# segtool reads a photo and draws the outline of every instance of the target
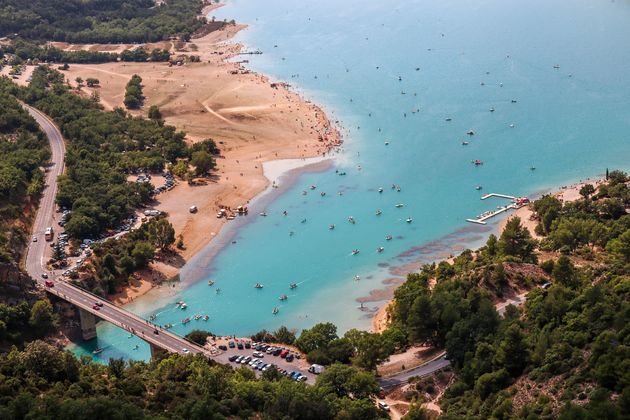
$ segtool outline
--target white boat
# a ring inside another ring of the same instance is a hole
[[[375,214],[378,216],[382,214],[382,212],[379,208],[379,210],[377,210]]]
[[[410,217],[409,216],[406,220],[407,223],[412,223],[413,219]]]
[[[335,229],[335,225],[333,224],[332,224],[328,226],[329,230],[331,230]]]
[[[352,217],[354,216],[349,216],[348,219],[349,222],[353,224],[357,223],[356,222],[354,218]]]
[[[262,289],[264,287],[263,284],[259,283],[256,283],[254,287],[254,288],[258,289]]]
[[[96,355],[96,354],[100,354],[105,349],[97,347],[96,349],[91,352]]]
[[[391,235],[387,235],[385,239],[388,241],[392,240],[392,236]]]
[[[267,215],[267,213],[266,212],[262,212],[258,214],[261,216],[266,217]]]
[[[355,281],[359,281],[360,280],[360,276],[359,275],[355,275],[354,278]]]
[[[396,208],[400,208],[404,207],[404,204],[400,203],[399,203],[395,205]]]
[[[352,251],[352,255],[356,255],[359,254],[360,251],[357,249],[353,249]]]
[[[272,314],[276,315],[279,311],[279,308],[278,307],[274,307],[273,312],[272,310]]]
[[[211,286],[215,284],[216,283],[212,280],[208,280],[208,286]]]
[[[381,187],[379,187],[378,190],[379,193],[382,193],[383,192],[383,188]]]
[[[380,253],[384,251],[384,247],[380,246],[382,247],[378,247],[377,249],[377,253],[378,252]]]

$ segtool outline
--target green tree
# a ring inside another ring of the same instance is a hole
[[[93,78],[87,78],[86,81],[86,85],[89,87],[98,87],[98,86],[100,83],[99,79]]]
[[[291,345],[295,342],[296,338],[295,332],[290,330],[286,326],[282,326],[272,334],[275,336],[277,342],[285,344]]]
[[[191,159],[191,163],[195,168],[195,173],[198,177],[206,174],[215,167],[215,162],[212,156],[208,153],[204,151],[198,151],[193,153]]]
[[[326,347],[329,345],[331,341],[337,338],[337,327],[331,323],[320,323],[315,325],[310,329],[304,329],[294,344],[302,351],[308,353],[313,350]]]
[[[504,338],[499,344],[494,360],[495,366],[505,369],[512,377],[516,377],[521,374],[528,362],[530,353],[528,344],[524,333],[518,325],[512,324],[507,329],[504,334]]]
[[[523,261],[535,261],[536,258],[533,252],[536,244],[527,229],[521,225],[521,221],[519,217],[513,217],[508,220],[497,244],[499,254],[506,257],[514,257]]]
[[[162,114],[159,109],[156,105],[152,105],[149,107],[148,114],[148,118],[154,121],[162,121],[163,117],[162,118]]]
[[[52,306],[48,300],[38,300],[32,307],[29,321],[29,325],[40,334],[47,334],[57,330],[59,326],[59,318],[54,312]]]
[[[617,238],[613,239],[607,244],[606,249],[609,252],[619,257],[626,262],[630,262],[630,230],[627,230]]]
[[[136,243],[131,253],[131,255],[134,260],[136,268],[144,268],[153,260],[155,252],[152,244],[146,241],[141,241]]]
[[[148,225],[149,238],[154,245],[156,247],[163,251],[167,250],[175,241],[175,230],[169,221],[165,218],[161,218],[156,220],[151,221]]]
[[[185,338],[201,346],[205,346],[208,337],[213,336],[210,332],[202,330],[195,329],[185,335]]]
[[[595,187],[591,184],[585,184],[580,188],[579,193],[586,201],[592,194],[596,193],[595,192]]]

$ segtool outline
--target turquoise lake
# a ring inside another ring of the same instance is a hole
[[[247,56],[250,68],[291,84],[297,91],[325,108],[331,120],[338,120],[346,142],[328,170],[303,173],[277,197],[257,199],[244,226],[232,226],[182,269],[180,284],[158,288],[126,308],[145,316],[158,313],[156,323],[174,323],[173,331],[182,335],[197,327],[219,334],[248,335],[265,328],[271,331],[282,325],[298,330],[323,321],[335,322],[341,332],[353,327],[369,328],[371,314],[382,302],[367,301],[361,311],[357,300],[385,287],[406,270],[482,244],[499,220],[484,226],[468,224],[465,219],[506,203],[500,200],[480,201],[481,194],[490,192],[530,196],[603,173],[608,168],[630,169],[630,1],[564,0],[423,0],[294,2],[286,0],[234,0],[213,13],[218,19],[233,19],[251,25],[236,38],[251,51],[260,49],[264,54]],[[98,328],[98,340],[71,346],[74,352],[89,354],[97,345],[106,349],[98,358],[149,359],[149,345],[102,321]],[[209,314],[210,319],[181,324],[182,317]],[[189,304],[185,312],[174,307],[179,299]],[[266,286],[259,291],[252,286],[258,281]],[[479,167],[471,163],[475,158],[485,162]],[[292,282],[300,283],[298,289],[288,290]],[[208,255],[225,245],[213,259]],[[286,294],[289,298],[281,303],[277,297]],[[256,216],[264,208],[269,217]],[[400,185],[400,192],[391,189],[392,184]],[[357,224],[346,221],[352,215]]]

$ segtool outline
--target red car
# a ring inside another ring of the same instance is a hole
[[[96,304],[95,303],[92,307],[93,309],[98,311],[99,309],[100,311],[100,306],[99,306]]]
[[[45,286],[48,287],[54,287],[54,283],[52,281],[48,280],[46,281],[45,282]]]

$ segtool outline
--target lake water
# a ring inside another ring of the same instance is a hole
[[[173,331],[182,335],[197,327],[219,334],[247,335],[264,328],[272,330],[283,324],[298,330],[322,321],[334,321],[342,332],[353,327],[368,328],[372,311],[383,302],[367,302],[361,311],[357,300],[383,288],[408,269],[481,244],[497,223],[475,227],[464,220],[506,202],[478,199],[482,193],[496,192],[513,195],[530,195],[602,173],[608,168],[630,168],[630,1],[565,0],[484,0],[366,1],[322,0],[314,2],[234,0],[213,14],[251,25],[236,38],[251,50],[260,49],[265,54],[247,56],[250,68],[291,84],[295,89],[324,107],[332,120],[339,120],[346,142],[329,170],[304,173],[275,200],[258,199],[244,226],[224,230],[220,238],[183,268],[181,285],[161,287],[127,307],[141,315],[158,314],[157,323],[174,323]],[[89,354],[96,345],[106,349],[99,357],[149,358],[149,346],[104,322],[98,326],[98,340],[72,347],[75,352]],[[209,314],[210,320],[180,324],[182,317]],[[188,303],[186,312],[174,307],[179,299]],[[224,243],[228,244],[213,259],[208,256]],[[475,158],[485,162],[479,167],[471,163]],[[264,207],[269,217],[256,216]],[[253,287],[257,281],[266,286],[259,290]],[[295,282],[300,284],[294,291],[287,286]],[[217,283],[211,288],[206,281],[211,278]],[[400,185],[401,191],[391,190],[392,184]],[[346,221],[352,215],[357,224]]]

